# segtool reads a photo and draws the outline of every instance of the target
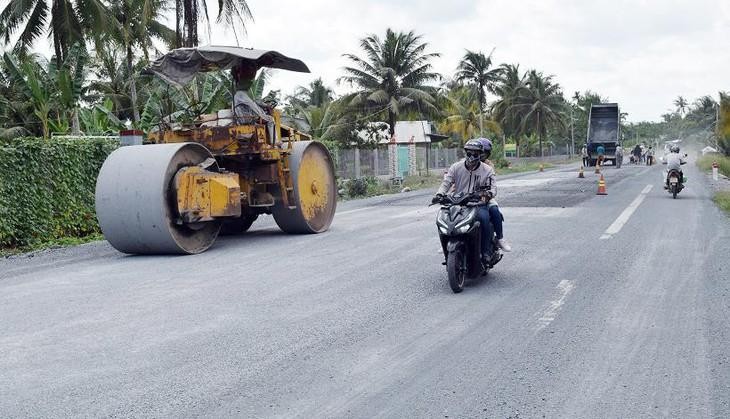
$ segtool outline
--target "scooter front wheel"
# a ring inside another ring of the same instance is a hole
[[[463,291],[465,279],[465,274],[463,266],[463,256],[461,250],[457,250],[452,252],[448,253],[447,260],[447,271],[450,287],[454,293],[459,293]]]

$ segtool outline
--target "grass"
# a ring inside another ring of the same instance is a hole
[[[724,211],[730,216],[730,191],[719,191],[714,195],[713,200],[717,205],[720,208]]]
[[[696,162],[700,169],[704,171],[710,171],[712,163],[715,161],[719,164],[719,172],[726,176],[730,176],[730,157],[725,156],[718,154],[709,154],[704,156],[699,157]]]
[[[57,248],[74,246],[95,241],[104,240],[103,235],[99,233],[95,233],[84,237],[68,237],[49,241],[41,242],[30,246],[16,247],[11,248],[7,247],[0,247],[0,257],[5,257],[13,255],[35,251],[52,248]]]

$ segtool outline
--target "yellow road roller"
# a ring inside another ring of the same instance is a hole
[[[328,230],[335,213],[337,196],[333,161],[326,147],[295,128],[284,125],[278,109],[251,100],[243,89],[259,68],[265,67],[304,72],[310,72],[302,61],[287,57],[277,52],[234,47],[207,46],[173,50],[153,62],[148,71],[175,85],[186,85],[198,72],[231,70],[237,87],[231,108],[209,115],[200,115],[191,122],[175,122],[169,117],[161,118],[159,127],[148,134],[144,144],[120,147],[108,156],[99,173],[96,188],[96,213],[102,232],[111,245],[121,252],[133,254],[195,254],[207,250],[220,234],[240,234],[246,231],[260,214],[271,214],[279,227],[287,233],[320,233]]]

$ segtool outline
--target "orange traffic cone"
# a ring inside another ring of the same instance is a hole
[[[598,161],[596,164],[594,173],[596,174],[600,174],[601,173],[600,171],[600,167]]]
[[[584,169],[582,165],[581,165],[579,170],[578,177],[579,178],[584,178]]]
[[[597,195],[607,195],[606,185],[605,180],[603,175],[601,174],[598,184],[598,188]]]

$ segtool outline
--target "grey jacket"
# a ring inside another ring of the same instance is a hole
[[[436,193],[443,194],[448,193],[453,185],[455,193],[468,193],[473,192],[478,186],[488,186],[492,193],[492,197],[496,197],[497,192],[495,171],[489,165],[482,163],[474,170],[470,171],[466,167],[464,160],[462,159],[451,166],[445,175],[441,185]]]

